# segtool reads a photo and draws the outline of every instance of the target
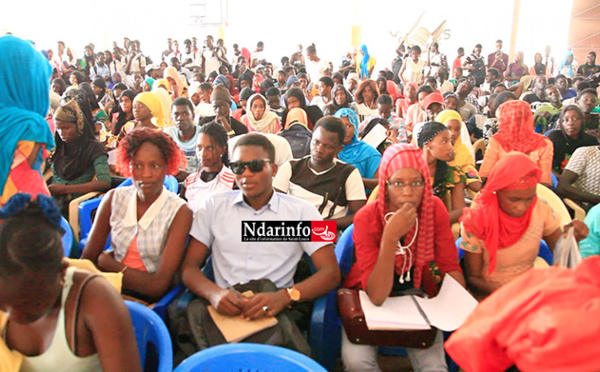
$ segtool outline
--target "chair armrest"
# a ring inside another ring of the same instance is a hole
[[[565,197],[564,202],[567,206],[573,210],[575,215],[574,218],[578,220],[583,221],[585,220],[586,214],[585,210],[572,200]]]
[[[167,307],[175,300],[175,298],[185,291],[185,285],[181,284],[172,289],[153,306],[152,310],[159,315],[160,318],[164,321],[166,318],[167,311]]]
[[[79,211],[79,204],[94,197],[98,196],[101,192],[90,192],[72,200],[69,204],[68,212],[69,214],[69,223],[72,229],[74,235],[77,240],[81,239],[80,238]]]

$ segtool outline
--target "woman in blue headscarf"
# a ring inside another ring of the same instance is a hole
[[[42,176],[42,167],[44,159],[54,147],[54,139],[48,123],[45,118],[48,113],[51,69],[49,62],[40,52],[36,51],[30,42],[8,35],[0,38],[0,108],[0,206],[4,205],[11,196],[19,192],[50,195]]]
[[[572,51],[568,51],[564,59],[561,63],[559,71],[559,74],[561,74],[569,78],[573,78],[575,75],[578,68],[578,64],[574,59],[574,54]]]
[[[360,50],[362,57],[358,62],[357,67],[359,74],[360,79],[369,79],[371,75],[376,63],[375,58],[371,57],[368,52],[367,46],[363,44],[360,46]]]
[[[349,108],[342,108],[336,112],[334,116],[341,119],[344,123],[346,127],[346,136],[344,140],[344,149],[338,154],[338,158],[346,163],[354,165],[359,171],[362,177],[365,187],[370,188],[374,188],[378,184],[377,173],[381,159],[381,154],[372,146],[358,139],[358,128],[359,122],[357,114]]]

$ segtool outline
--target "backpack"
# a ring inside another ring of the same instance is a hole
[[[303,125],[299,123],[292,123],[288,128],[282,131],[279,135],[287,140],[290,145],[294,159],[298,159],[310,154],[310,144],[312,137],[312,132],[307,128]]]

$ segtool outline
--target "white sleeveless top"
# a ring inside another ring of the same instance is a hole
[[[64,306],[73,283],[73,275],[75,271],[75,267],[69,267],[66,272],[65,279],[61,300],[61,307],[53,340],[49,348],[43,354],[36,356],[28,356],[24,357],[20,372],[40,372],[55,371],[84,372],[101,371],[100,361],[97,353],[84,357],[77,357],[71,350],[67,340],[65,326],[65,315]]]
[[[423,83],[423,71],[425,64],[425,60],[420,59],[416,64],[412,58],[409,58],[406,63],[406,67],[402,75],[407,81],[412,82],[419,84]]]

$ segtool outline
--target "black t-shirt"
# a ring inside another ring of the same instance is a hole
[[[598,139],[591,135],[585,133],[581,131],[578,139],[573,139],[568,136],[560,129],[554,129],[547,136],[552,142],[554,146],[552,169],[560,173],[561,173],[574,152],[579,147],[598,145]]]

